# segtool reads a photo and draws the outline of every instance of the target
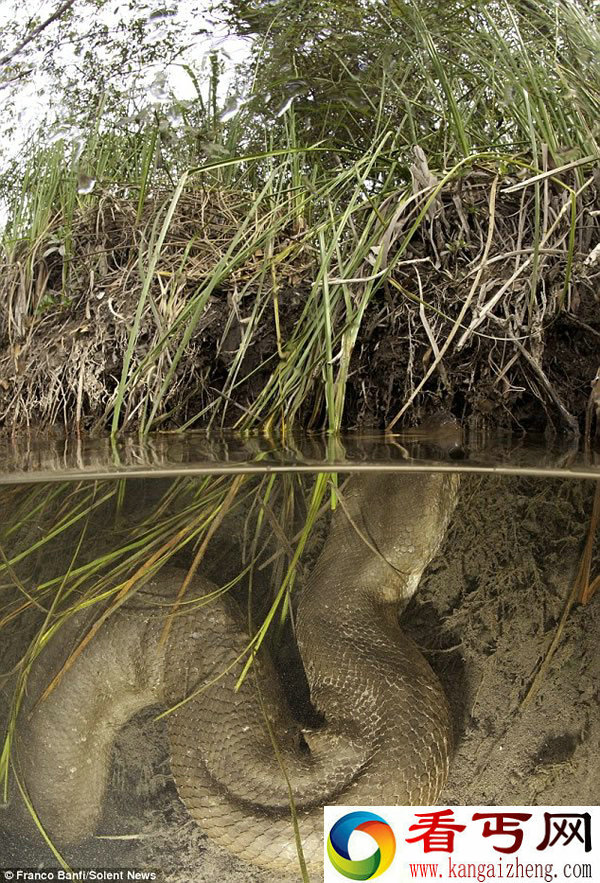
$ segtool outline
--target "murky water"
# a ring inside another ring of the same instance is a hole
[[[488,440],[487,444],[453,437],[383,438],[310,439],[275,445],[269,439],[217,439],[199,435],[145,446],[123,441],[118,450],[54,440],[53,445],[3,448],[4,481],[0,488],[3,517],[1,540],[1,649],[3,680],[3,720],[14,690],[14,669],[46,620],[46,630],[67,607],[87,604],[100,613],[111,590],[156,561],[187,568],[192,564],[217,587],[228,586],[259,631],[285,580],[298,598],[327,535],[334,486],[318,474],[340,464],[338,507],[357,464],[367,469],[433,468],[462,471],[459,500],[440,549],[423,576],[416,595],[402,615],[402,628],[417,642],[442,683],[451,707],[455,741],[448,782],[438,801],[445,804],[594,804],[600,791],[600,655],[596,649],[600,609],[597,596],[588,605],[570,604],[592,513],[596,482],[576,476],[599,474],[592,457],[576,451]],[[170,880],[275,881],[282,873],[252,868],[206,838],[177,795],[171,772],[165,722],[154,707],[138,712],[122,729],[111,754],[109,784],[95,834],[67,847],[54,843],[70,867],[159,867]],[[287,605],[279,604],[265,639],[296,715],[306,724],[314,725]],[[59,866],[59,861],[28,820],[15,826],[15,782],[9,775],[10,802],[0,812],[0,850],[5,866]],[[324,487],[310,532],[305,530],[319,481]],[[592,555],[592,577],[598,560]]]

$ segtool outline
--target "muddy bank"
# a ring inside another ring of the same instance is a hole
[[[547,226],[541,241],[533,225],[535,195],[522,168],[502,173],[478,166],[446,182],[431,202],[429,186],[419,190],[418,179],[436,183],[423,156],[412,164],[414,187],[385,198],[376,212],[380,229],[369,252],[345,282],[355,243],[349,241],[326,271],[319,263],[316,231],[288,226],[274,231],[272,247],[265,251],[261,230],[270,221],[259,212],[246,238],[257,244],[251,254],[234,243],[248,211],[248,195],[228,190],[186,190],[180,199],[159,255],[149,255],[143,236],[160,215],[166,193],[146,202],[141,218],[136,203],[107,194],[78,213],[67,251],[59,229],[50,228],[30,254],[24,241],[9,258],[0,256],[0,430],[57,425],[100,433],[110,429],[115,407],[121,429],[134,432],[152,410],[152,429],[178,428],[192,420],[194,425],[260,427],[282,409],[288,424],[316,430],[328,425],[327,372],[344,398],[343,428],[388,427],[408,400],[415,406],[404,422],[442,401],[457,417],[474,425],[530,430],[582,428],[598,363],[598,254],[597,179],[592,176],[571,207],[566,184],[578,190],[577,172],[545,180],[542,210]],[[358,243],[367,205],[357,215],[352,235]],[[319,278],[331,277],[327,305]]]

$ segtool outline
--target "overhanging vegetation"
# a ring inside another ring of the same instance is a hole
[[[251,82],[240,75],[236,94],[248,94],[232,118],[212,101],[176,108],[179,123],[171,125],[159,107],[138,126],[97,119],[75,163],[67,140],[32,148],[12,198],[11,218],[4,235],[0,295],[3,347],[0,351],[0,420],[5,428],[62,423],[68,428],[121,431],[210,426],[258,427],[299,425],[320,430],[369,425],[393,427],[413,406],[445,400],[462,418],[541,429],[540,400],[551,423],[575,428],[587,404],[597,342],[598,202],[598,32],[592,15],[582,4],[551,3],[458,9],[455,22],[394,3],[387,13],[340,5],[312,10],[352,24],[348,45],[367,60],[353,73],[348,56],[333,37],[308,50],[297,40],[295,81],[273,73],[280,45],[294,36],[284,27],[258,55]],[[266,75],[289,107],[280,117],[268,116],[263,99]],[[312,67],[316,51],[328,56],[340,93]],[[218,67],[209,94],[217,95]],[[207,139],[199,147],[199,125]]]

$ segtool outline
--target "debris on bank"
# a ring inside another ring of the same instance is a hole
[[[598,365],[600,329],[599,175],[588,166],[539,175],[515,166],[509,170],[474,165],[463,174],[442,181],[431,174],[419,149],[411,170],[412,186],[380,197],[364,194],[350,213],[318,221],[267,204],[253,205],[251,194],[223,189],[185,189],[176,201],[168,192],[146,201],[140,213],[135,199],[118,198],[98,185],[66,230],[65,219],[57,215],[41,237],[5,244],[0,260],[0,424],[5,430],[32,425],[104,431],[116,422],[121,429],[214,426],[257,427],[285,413],[287,421],[318,430],[331,424],[332,407],[348,428],[400,426],[410,403],[416,411],[442,400],[458,416],[478,423],[533,429],[583,426]]]

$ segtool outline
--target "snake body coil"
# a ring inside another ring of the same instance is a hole
[[[61,630],[65,640],[50,642],[30,672],[28,694],[17,727],[15,765],[44,826],[60,845],[92,835],[98,823],[110,766],[110,752],[119,729],[134,713],[150,705],[173,706],[202,686],[202,693],[167,716],[172,770],[180,796],[190,813],[210,837],[247,861],[285,872],[297,869],[297,853],[290,816],[289,785],[293,793],[304,855],[311,874],[322,874],[322,805],[434,804],[446,778],[451,736],[448,706],[439,682],[413,642],[401,632],[397,620],[399,608],[411,597],[427,564],[440,546],[456,500],[459,478],[445,474],[376,474],[353,476],[332,521],[330,533],[298,605],[296,621],[298,642],[314,705],[326,720],[322,729],[302,730],[291,714],[270,661],[262,656],[255,661],[257,678],[247,677],[238,693],[234,691],[248,639],[237,605],[226,594],[172,619],[167,643],[161,641],[166,614],[185,572],[165,567],[155,580],[109,617],[45,700],[37,701],[88,625],[79,614]],[[215,587],[199,576],[190,587],[195,598],[214,592]],[[273,736],[277,741],[279,758],[274,757]]]

